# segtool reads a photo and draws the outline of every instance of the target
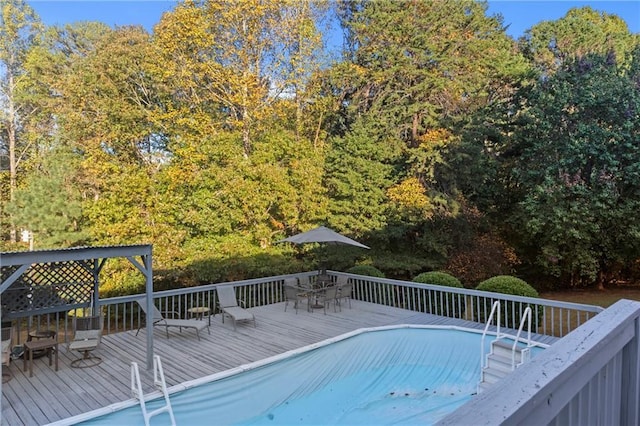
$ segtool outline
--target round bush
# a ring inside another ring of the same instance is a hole
[[[539,297],[538,292],[531,286],[523,280],[512,276],[503,275],[490,278],[480,283],[476,288],[476,290],[513,295],[529,297]],[[538,324],[543,315],[543,306],[538,306],[537,310],[528,303],[502,303],[502,308],[501,321],[503,325],[516,329],[519,327],[523,312],[527,307],[531,306],[533,311],[532,319],[534,327]],[[491,308],[491,300],[483,298],[479,298],[479,302],[487,308]],[[485,322],[484,314],[480,316],[479,321]]]
[[[429,290],[430,296],[426,298],[424,302],[427,313],[443,316],[454,317],[460,317],[464,304],[464,296],[457,294],[447,294],[437,291]],[[431,271],[420,274],[413,278],[413,282],[450,287],[463,288],[462,284],[456,277],[444,272]]]
[[[413,278],[413,282],[428,284],[439,285],[451,287],[463,288],[462,282],[455,277],[447,273],[443,272],[432,271],[422,273]]]
[[[383,278],[385,277],[383,273],[379,270],[373,266],[369,265],[357,265],[350,268],[346,271],[348,273],[360,275],[376,277]]]
[[[481,282],[476,288],[477,290],[523,296],[532,297],[539,297],[538,292],[531,286],[523,280],[512,276],[501,275],[493,277]]]

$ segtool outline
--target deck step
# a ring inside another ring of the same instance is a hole
[[[478,392],[482,392],[498,381],[512,372],[522,364],[523,356],[526,361],[527,357],[524,355],[524,351],[529,348],[521,344],[517,344],[514,352],[512,343],[502,340],[494,340],[491,344],[491,352],[487,356],[487,365],[482,369],[481,380],[478,385]],[[512,360],[512,350],[514,359]]]

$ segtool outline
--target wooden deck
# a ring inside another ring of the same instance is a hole
[[[229,320],[222,325],[220,314],[211,318],[210,335],[203,331],[199,342],[193,330],[172,330],[168,340],[163,329],[156,328],[154,336],[155,353],[161,357],[168,386],[202,377],[340,335],[360,328],[402,324],[460,325],[481,328],[479,324],[352,300],[352,310],[347,307],[336,313],[330,308],[325,316],[321,309],[310,313],[303,308],[296,314],[291,306],[284,313],[284,303],[253,308],[258,327],[248,324],[239,324],[235,332]],[[68,353],[64,344],[60,345],[59,372],[49,367],[47,357],[34,360],[34,375],[31,379],[22,370],[22,360],[14,361],[8,369],[13,378],[2,386],[2,425],[43,425],[118,402],[130,399],[130,365],[133,360],[139,363],[144,392],[152,392],[152,377],[146,369],[146,337],[143,329],[137,337],[134,332],[118,333],[104,336],[96,354],[104,359],[100,366],[82,369],[70,368],[70,362],[77,357],[76,353]],[[548,338],[546,344],[556,339]]]

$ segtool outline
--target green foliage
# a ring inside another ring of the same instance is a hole
[[[476,290],[523,296],[530,297],[539,297],[538,292],[531,286],[523,280],[516,277],[504,275],[506,276],[498,276],[490,278],[480,283],[476,288]]]
[[[367,253],[374,265],[384,273],[385,277],[404,280],[408,280],[418,272],[427,269],[433,269],[439,267],[440,263],[435,261],[423,252],[406,252],[392,251],[376,248],[374,253]]]
[[[425,300],[425,305],[428,305],[428,313],[444,316],[450,316],[455,317],[457,312],[464,308],[464,295],[451,294],[444,296],[441,294],[431,292],[432,296],[429,300]],[[431,271],[422,273],[412,279],[413,282],[449,287],[463,288],[462,283],[455,277],[445,272],[435,271]]]
[[[348,269],[346,272],[354,274],[375,277],[383,278],[385,277],[383,273],[375,267],[371,265],[366,265],[356,265]]]
[[[398,141],[386,140],[375,132],[375,123],[370,120],[356,122],[350,134],[332,141],[332,149],[328,155],[326,165],[325,184],[328,190],[330,215],[329,224],[332,228],[346,230],[352,235],[358,237],[373,230],[383,228],[386,224],[385,210],[387,201],[386,190],[393,183],[393,161],[398,158]]]
[[[230,235],[219,238],[208,238],[192,239],[185,245],[184,250],[192,255],[185,260],[185,268],[193,272],[196,283],[205,284],[232,281],[305,271],[313,268],[311,260],[304,261],[285,256],[281,252],[284,246],[272,247],[268,249],[262,249],[241,235]]]
[[[59,149],[47,151],[37,168],[40,172],[29,175],[22,189],[17,191],[12,202],[7,205],[7,212],[13,216],[15,224],[21,228],[31,231],[34,235],[34,245],[39,248],[66,247],[80,245],[87,241],[88,236],[83,230],[83,214],[81,205],[82,197],[78,187],[78,180],[76,176],[78,165],[78,156],[70,152]]]
[[[116,262],[115,266],[110,265],[101,273],[100,298],[106,298],[145,293],[146,289],[146,281],[144,275],[137,270],[132,270],[127,265],[123,266],[123,262]]]
[[[539,297],[538,293],[533,287],[523,280],[512,276],[503,275],[490,278],[480,283],[475,290],[506,294],[529,297]],[[524,311],[531,304],[511,303],[503,303],[501,307],[501,322],[503,326],[517,329],[519,327],[521,318]],[[537,324],[541,320],[543,313],[543,308],[540,306],[537,312],[532,312],[532,320],[533,324]],[[478,298],[478,303],[486,308],[491,309],[491,304],[488,299]],[[487,319],[483,317],[478,320],[484,323]]]
[[[463,288],[462,282],[455,277],[445,272],[435,271],[431,271],[422,273],[413,278],[413,282],[428,284],[439,285],[451,287]]]
[[[539,69],[546,74],[553,73],[567,63],[581,59],[588,54],[597,54],[605,56],[609,54],[614,54],[620,67],[627,68],[632,60],[632,52],[637,42],[636,36],[630,32],[625,22],[617,16],[595,10],[590,7],[571,8],[564,17],[554,21],[543,21],[533,26],[520,41],[520,47]]]
[[[517,116],[512,150],[505,155],[504,166],[509,169],[510,177],[506,200],[512,199],[509,221],[516,235],[532,253],[538,266],[546,273],[558,277],[571,286],[591,284],[602,278],[599,274],[613,269],[617,263],[631,262],[640,256],[640,228],[634,217],[640,206],[640,170],[637,159],[640,155],[637,136],[640,132],[640,88],[628,73],[620,71],[611,57],[589,56],[570,64],[522,94],[523,111]]]
[[[587,9],[574,10],[558,22],[536,26],[522,43],[528,62],[505,32],[499,17],[488,16],[486,3],[469,0],[400,2],[392,0],[341,2],[336,6],[351,48],[333,65],[321,68],[321,37],[317,25],[328,8],[326,2],[197,1],[180,3],[149,33],[139,27],[112,27],[94,22],[47,28],[45,33],[29,7],[21,0],[2,1],[3,16],[14,17],[0,31],[0,107],[0,193],[1,246],[16,248],[11,229],[18,225],[36,230],[36,246],[54,246],[153,243],[158,289],[310,270],[322,262],[339,271],[355,264],[370,264],[389,277],[405,279],[425,270],[447,270],[469,285],[494,274],[511,273],[520,260],[534,272],[560,276],[566,284],[588,283],[640,258],[640,227],[633,220],[640,205],[638,156],[638,52],[631,49],[637,41],[617,18]],[[296,248],[273,245],[282,235],[323,222],[374,247],[370,252],[342,249],[322,253],[314,247]],[[139,290],[140,278],[116,269],[103,290],[118,295]],[[586,55],[596,50],[604,56],[594,60]],[[544,72],[535,82],[534,65]]]

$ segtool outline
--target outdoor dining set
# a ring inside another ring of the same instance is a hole
[[[336,282],[332,281],[328,275],[321,273],[319,275],[307,277],[299,281],[297,278],[291,278],[285,279],[284,286],[285,297],[286,301],[285,306],[285,312],[290,302],[294,304],[294,308],[297,314],[300,303],[307,303],[307,310],[312,313],[314,309],[322,309],[326,315],[326,308],[333,304],[335,313],[339,307],[341,309],[343,301],[348,303],[351,308],[352,284],[348,282],[348,277],[344,276],[338,276]]]

